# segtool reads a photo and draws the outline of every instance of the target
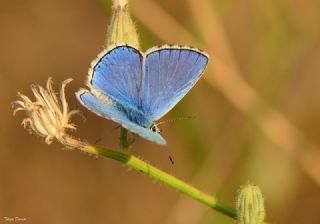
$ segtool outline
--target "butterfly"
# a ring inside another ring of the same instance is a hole
[[[95,60],[91,64],[87,84],[89,90],[81,88],[76,95],[81,104],[91,111],[102,117],[112,120],[118,123],[123,127],[140,136],[154,142],[163,145],[167,144],[165,140],[159,133],[159,130],[154,122],[162,117],[176,105],[196,83],[205,69],[208,63],[208,55],[194,48],[186,47],[164,45],[164,46],[151,48],[144,53],[133,46],[127,45],[115,45],[101,52]]]

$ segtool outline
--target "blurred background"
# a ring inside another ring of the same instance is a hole
[[[179,121],[160,126],[169,145],[165,148],[139,138],[131,149],[132,153],[234,206],[239,187],[249,182],[260,186],[266,198],[267,217],[268,223],[313,224],[320,223],[320,96],[319,92],[320,78],[320,1],[304,0],[243,1],[227,0],[132,0],[130,7],[140,35],[143,50],[166,43],[196,46],[208,52],[211,58],[210,64],[203,77],[186,97],[162,120],[195,115],[195,119]],[[107,147],[116,147],[118,143],[118,133],[117,124],[99,117],[82,108],[73,93],[83,86],[90,63],[102,49],[111,14],[111,1],[87,0],[1,0],[0,5],[0,141],[0,222],[4,223],[4,217],[26,217],[26,223],[89,223],[176,224],[235,223],[234,221],[208,208],[113,161],[102,158],[91,157],[76,151],[61,150],[61,144],[46,145],[42,139],[28,134],[19,124],[26,115],[19,113],[13,118],[10,103],[15,100],[18,91],[31,96],[30,85],[34,83],[44,85],[49,76],[53,77],[57,91],[62,81],[71,77],[75,80],[67,87],[67,98],[71,108],[81,109],[87,116],[86,121],[75,118],[78,129],[74,135],[93,143],[98,139],[102,139],[98,144]],[[173,158],[175,164],[170,163],[169,156]]]

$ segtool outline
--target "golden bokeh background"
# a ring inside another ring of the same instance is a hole
[[[191,45],[207,51],[211,57],[210,65],[203,78],[193,89],[163,120],[180,117],[193,116],[197,118],[162,125],[163,135],[169,143],[168,147],[162,147],[139,138],[131,149],[132,153],[164,170],[233,205],[240,186],[249,182],[260,186],[266,198],[267,217],[268,223],[320,224],[320,94],[320,2],[309,0],[236,1],[200,0],[131,0],[131,10],[139,32],[143,49],[166,43],[173,44]],[[62,80],[72,77],[74,81],[67,88],[67,98],[71,108],[81,109],[88,119],[75,118],[78,129],[73,135],[91,142],[102,139],[98,144],[107,147],[116,147],[118,143],[118,131],[115,123],[94,115],[81,106],[75,98],[74,93],[79,87],[83,87],[89,64],[102,49],[111,13],[111,1],[76,0],[1,0],[0,5],[0,141],[0,222],[5,223],[5,217],[17,217],[26,218],[25,223],[75,223],[79,224],[90,223],[175,224],[234,223],[236,222],[210,209],[111,160],[91,157],[75,151],[61,150],[62,146],[57,143],[48,146],[38,137],[29,135],[19,124],[25,116],[22,112],[13,118],[10,103],[15,100],[18,91],[31,96],[30,84],[35,83],[44,85],[49,76],[53,77],[57,90]],[[174,159],[174,164],[170,163],[169,156]]]

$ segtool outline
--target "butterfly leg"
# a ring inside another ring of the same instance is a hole
[[[128,142],[127,147],[130,147],[136,140],[138,136],[137,134],[131,133],[131,137],[130,135]]]

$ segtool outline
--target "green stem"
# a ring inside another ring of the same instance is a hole
[[[94,146],[87,146],[83,151],[100,156],[102,156],[116,160],[150,177],[159,182],[171,187],[184,194],[212,208],[234,219],[237,219],[236,209],[228,206],[214,197],[202,192],[196,188],[173,176],[168,174],[161,170],[126,152],[102,149]]]
[[[119,147],[120,151],[126,151],[128,146],[128,141],[127,136],[128,132],[125,128],[121,127],[120,132],[120,140]]]

